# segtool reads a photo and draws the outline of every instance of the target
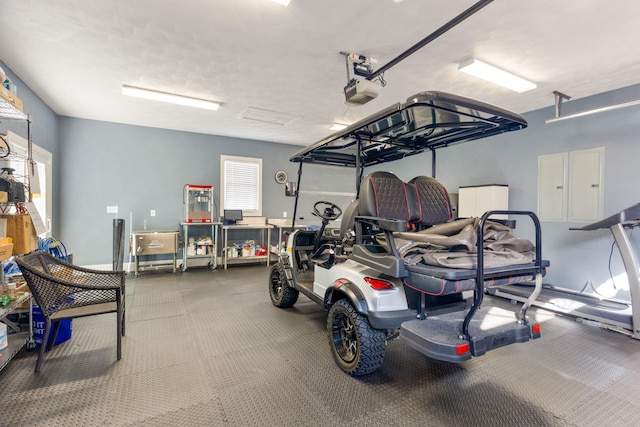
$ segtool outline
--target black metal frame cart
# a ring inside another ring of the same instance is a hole
[[[182,247],[183,253],[183,261],[181,267],[181,271],[186,271],[189,266],[207,266],[212,270],[217,267],[218,228],[221,222],[204,222],[200,223],[192,222],[183,222],[181,224],[183,231],[183,243]],[[210,231],[211,242],[202,242],[200,245],[197,240],[193,241],[194,247],[192,253],[189,247],[192,243],[189,242],[190,234],[196,238],[203,238],[204,227],[209,227]],[[196,227],[197,231],[190,233],[190,227]]]

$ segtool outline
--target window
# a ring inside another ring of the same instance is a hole
[[[51,232],[52,210],[52,154],[48,151],[34,144],[32,147],[32,155],[38,170],[36,175],[39,179],[40,196],[34,195],[32,199],[35,206],[47,230],[46,236],[50,236]],[[27,154],[27,140],[14,133],[9,131],[8,136],[11,146],[12,151],[26,158]],[[26,162],[21,160],[5,160],[3,167],[10,167],[15,169],[14,175],[18,176],[26,176]]]
[[[242,209],[245,216],[262,216],[262,159],[257,158],[239,157],[221,155],[221,185],[222,189],[221,200],[221,214],[226,209]]]

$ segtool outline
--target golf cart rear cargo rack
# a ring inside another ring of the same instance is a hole
[[[419,241],[418,232],[412,231],[410,225],[429,231],[429,226],[450,223],[450,203],[445,188],[434,178],[418,177],[406,183],[389,172],[375,171],[363,179],[358,205],[358,214],[354,219],[356,239],[350,259],[392,278],[401,279],[405,287],[419,293],[420,301],[417,310],[417,320],[402,322],[399,336],[427,356],[441,360],[458,363],[500,347],[541,337],[539,325],[528,323],[527,312],[539,294],[548,262],[542,259],[541,226],[534,212],[496,210],[486,212],[477,223],[475,250],[469,253],[476,263],[468,268],[453,268],[412,261],[406,264],[393,233],[401,231],[401,239]],[[506,263],[487,268],[485,264],[485,236],[485,228],[490,217],[496,215],[529,216],[535,228],[535,253],[533,259],[520,264]],[[536,281],[535,290],[523,305],[516,318],[510,321],[506,315],[486,316],[486,312],[480,311],[485,289],[523,281]],[[473,294],[470,306],[456,306],[452,312],[438,314],[427,311],[426,298],[443,298],[461,294],[470,290]],[[364,233],[363,224],[374,225],[377,231],[372,237],[370,232]],[[384,244],[381,244],[380,234],[384,234]],[[410,237],[415,232],[416,240]]]

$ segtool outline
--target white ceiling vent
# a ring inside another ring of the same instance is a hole
[[[253,120],[285,126],[287,126],[301,119],[301,116],[298,116],[286,113],[279,112],[251,107],[249,107],[239,116],[243,119]]]

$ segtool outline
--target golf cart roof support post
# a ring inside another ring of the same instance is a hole
[[[356,138],[357,143],[356,160],[355,166],[356,172],[356,199],[360,198],[359,197],[360,186],[362,177],[361,154],[361,140],[359,135]]]
[[[412,54],[465,20],[493,1],[494,0],[481,0],[476,3],[423,39],[377,70],[365,78],[368,80],[372,80]]]
[[[431,174],[433,178],[436,178],[436,152],[435,148],[431,148],[432,162],[432,166],[431,164],[432,169]]]
[[[298,204],[299,197],[300,191],[300,187],[302,172],[302,167],[304,162],[300,162],[299,164],[298,173],[298,177],[295,194],[295,198],[293,215],[292,222],[292,230],[293,230],[295,226]]]

